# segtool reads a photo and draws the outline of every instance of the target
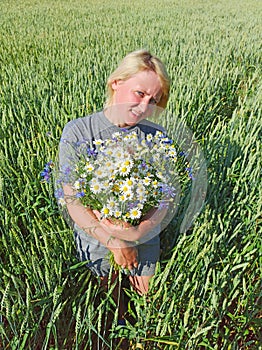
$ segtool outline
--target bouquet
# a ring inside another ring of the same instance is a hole
[[[111,139],[102,140],[96,138],[92,143],[84,142],[85,147],[81,147],[81,152],[75,152],[78,154],[77,161],[64,168],[60,169],[56,179],[56,188],[55,195],[60,206],[65,206],[68,199],[64,197],[63,184],[70,183],[75,192],[74,196],[80,200],[83,205],[93,210],[97,210],[101,213],[101,217],[116,221],[125,222],[132,225],[138,225],[149,209],[163,207],[167,208],[175,203],[175,197],[180,190],[181,184],[186,183],[188,178],[192,177],[191,168],[185,163],[182,152],[178,153],[173,141],[166,137],[164,133],[157,131],[155,135],[149,134],[142,141],[135,132],[125,133],[118,132],[113,134]],[[54,163],[48,162],[42,173],[43,178],[49,180],[49,172]]]
[[[155,135],[149,134],[142,141],[135,132],[125,133],[118,132],[113,134],[111,139],[102,140],[96,139],[91,144],[87,142],[81,143],[80,151],[76,149],[77,161],[62,167],[56,175],[55,194],[59,205],[63,207],[70,199],[65,197],[63,189],[64,184],[70,183],[74,191],[74,200],[78,198],[83,205],[93,210],[97,210],[101,213],[101,217],[117,222],[125,222],[134,226],[139,224],[145,214],[152,208],[175,206],[175,196],[180,192],[181,184],[185,184],[188,178],[192,177],[191,169],[186,162],[182,152],[178,153],[173,141],[166,137],[164,133],[157,131]],[[52,162],[48,162],[41,174],[44,180],[49,181],[51,169],[55,166]]]
[[[71,147],[72,157],[68,156],[67,161],[56,170],[55,164],[51,161],[46,164],[41,174],[44,182],[50,182],[52,176],[55,176],[55,195],[64,215],[68,218],[66,205],[71,201],[79,200],[82,205],[93,210],[98,210],[102,218],[106,218],[115,223],[127,227],[131,225],[137,226],[146,214],[152,209],[159,208],[167,208],[167,214],[160,226],[162,230],[172,219],[181,194],[193,178],[192,170],[187,161],[184,153],[179,151],[173,141],[166,137],[164,133],[157,131],[155,135],[148,134],[144,139],[140,139],[135,132],[118,132],[113,134],[111,138],[106,140],[96,139],[92,142],[82,141],[74,144],[64,140],[67,149]],[[63,190],[64,184],[69,184],[73,191],[73,198],[66,197]],[[109,253],[109,262],[117,271],[121,268],[115,263],[113,254]]]

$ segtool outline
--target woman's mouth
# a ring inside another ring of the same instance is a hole
[[[139,112],[133,109],[130,110],[133,117],[137,119],[139,119],[143,117],[143,112]]]

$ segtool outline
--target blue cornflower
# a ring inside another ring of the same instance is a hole
[[[168,209],[169,205],[169,201],[167,201],[161,200],[159,203],[159,204],[158,208],[161,209]]]
[[[64,192],[62,188],[58,188],[60,189],[57,189],[54,193],[55,198],[59,199],[60,198],[64,198]]]
[[[163,143],[166,144],[172,144],[173,142],[173,141],[169,139],[167,140],[163,140]]]
[[[153,145],[152,141],[150,140],[146,140],[146,143],[147,147],[151,149]]]
[[[188,167],[184,170],[186,170],[190,179],[192,180],[196,179],[193,177],[193,172],[192,167]]]
[[[181,151],[179,154],[179,156],[187,158],[188,156],[188,152]]]
[[[50,177],[51,169],[52,169],[54,165],[53,161],[50,161],[44,165],[44,169],[43,170],[40,174],[40,175],[43,179],[41,180],[49,183],[51,175]]]
[[[51,169],[54,165],[53,161],[52,160],[50,161],[49,162],[45,164],[44,169],[50,170],[50,167]]]
[[[93,156],[93,157],[97,155],[98,151],[97,153],[97,150],[92,148],[91,150],[91,148],[87,148],[87,152],[88,156]]]
[[[137,200],[133,202],[129,202],[127,206],[128,210],[130,210],[136,207],[137,207],[137,206],[139,203],[139,201]]]
[[[45,170],[41,172],[40,175],[42,178],[43,183],[45,180],[45,182],[49,182],[50,180],[50,175],[48,171],[49,170]]]
[[[143,160],[142,161],[138,166],[139,169],[142,170],[147,171],[148,169],[147,163]]]
[[[87,144],[87,140],[82,139],[84,140],[78,141],[76,143],[77,148],[78,147],[84,144]]]
[[[175,189],[172,187],[166,184],[161,184],[160,188],[159,189],[160,192],[168,196],[169,197],[173,197],[171,198],[175,197],[176,193],[175,194]]]
[[[62,169],[61,169],[64,175],[69,175],[71,171],[71,167],[67,165],[62,166]]]
[[[76,193],[76,198],[81,198],[85,196],[85,192],[83,191]]]
[[[126,128],[121,128],[120,127],[121,131],[126,132],[130,131]]]

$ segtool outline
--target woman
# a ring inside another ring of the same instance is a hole
[[[143,138],[150,133],[154,135],[157,131],[164,131],[162,127],[145,119],[165,108],[169,97],[170,82],[163,63],[157,58],[145,50],[138,50],[127,55],[116,69],[110,76],[107,83],[108,98],[104,110],[83,118],[79,118],[68,123],[64,129],[60,145],[59,159],[61,168],[65,168],[77,160],[77,156],[70,144],[78,144],[84,141],[88,141],[111,138],[113,133],[135,131],[139,137]],[[113,253],[115,262],[123,268],[130,271],[129,281],[138,293],[143,294],[148,292],[150,278],[154,273],[156,263],[159,259],[160,250],[158,225],[165,215],[164,210],[157,210],[146,215],[138,226],[127,228],[119,225],[115,225],[105,219],[101,220],[100,213],[84,207],[78,199],[67,201],[67,209],[74,223],[75,238],[79,255],[81,260],[87,260],[89,268],[107,284],[107,279],[110,269],[108,258],[109,250]],[[64,188],[65,197],[72,197],[74,190],[68,183]],[[144,242],[138,245],[133,242],[137,241]]]

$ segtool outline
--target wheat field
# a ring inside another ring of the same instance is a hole
[[[255,0],[158,1],[68,0],[2,0],[0,4],[0,162],[0,218],[1,222],[0,261],[0,349],[95,349],[98,342],[106,349],[118,349],[115,338],[123,336],[128,339],[130,349],[208,349],[213,350],[262,349],[261,276],[261,195],[261,108],[262,96],[261,73],[261,25],[262,3]],[[104,105],[106,80],[121,58],[129,52],[141,48],[147,48],[164,61],[172,81],[172,86],[167,111],[159,120],[166,128],[171,137],[175,136],[174,125],[178,119],[187,126],[203,153],[206,169],[206,194],[196,219],[187,230],[181,230],[181,224],[188,202],[183,201],[174,220],[162,235],[164,250],[148,297],[140,297],[130,289],[126,290],[130,303],[130,313],[136,320],[119,329],[116,323],[117,307],[111,297],[111,290],[102,297],[100,286],[86,268],[77,260],[72,231],[62,217],[54,198],[52,185],[41,182],[40,174],[46,162],[56,157],[59,140],[63,127],[68,121],[101,109]],[[110,331],[106,334],[104,325],[111,316],[112,322]]]

